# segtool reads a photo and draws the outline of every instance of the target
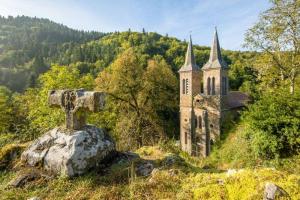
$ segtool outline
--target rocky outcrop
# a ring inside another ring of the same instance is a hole
[[[11,187],[21,187],[25,185],[26,183],[40,178],[41,177],[40,173],[38,173],[34,171],[29,171],[31,172],[24,173],[19,175],[8,183],[8,186]]]
[[[97,166],[113,152],[115,151],[115,145],[113,141],[105,131],[94,126],[86,126],[81,130],[64,130],[61,128],[54,128],[36,140],[21,156],[21,160],[31,166],[41,166],[45,169],[55,173],[65,175],[69,177],[82,174],[93,167]]]
[[[175,163],[179,164],[185,161],[179,156],[175,154],[169,154],[166,156],[165,157],[162,162],[164,166],[171,166],[177,164]]]
[[[135,170],[136,175],[139,176],[146,176],[150,175],[154,168],[154,166],[151,162],[147,161],[149,162],[142,163],[138,165],[137,166]]]
[[[276,185],[273,183],[266,183],[264,193],[264,198],[262,199],[267,200],[275,200],[277,196],[278,197],[282,197],[284,196],[288,197],[288,196],[287,192],[280,187]]]

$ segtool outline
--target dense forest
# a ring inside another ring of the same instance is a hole
[[[27,87],[31,86],[39,74],[46,71],[49,67],[51,62],[55,62],[55,58],[62,53],[73,46],[79,45],[89,41],[98,39],[104,36],[104,33],[79,31],[71,29],[63,25],[55,23],[47,19],[32,18],[23,16],[13,17],[9,16],[7,18],[0,16],[0,78],[0,84],[5,85],[14,91],[22,91]],[[65,45],[70,46],[66,49],[63,49]]]
[[[137,97],[147,93],[155,87],[166,87],[159,96],[164,100],[168,100],[165,107],[161,107],[164,102],[153,102],[153,105],[141,105],[137,107],[145,106],[145,111],[149,112],[154,106],[158,106],[157,110],[153,110],[152,119],[145,119],[143,123],[152,125],[160,135],[166,135],[172,138],[178,136],[178,88],[177,84],[178,70],[183,65],[187,43],[174,38],[144,31],[141,33],[129,31],[125,32],[118,32],[106,34],[94,32],[86,32],[73,30],[45,19],[29,18],[31,17],[15,17],[1,18],[1,31],[2,35],[0,60],[1,70],[1,84],[7,88],[2,91],[16,101],[24,101],[25,97],[28,102],[23,107],[29,106],[34,100],[29,98],[36,95],[41,96],[42,91],[45,98],[37,99],[42,107],[36,107],[37,102],[33,103],[33,107],[26,110],[25,116],[20,117],[21,121],[28,121],[29,125],[25,129],[13,127],[21,125],[14,123],[6,126],[12,132],[18,131],[25,132],[34,128],[41,128],[45,131],[55,125],[62,116],[53,117],[53,124],[49,123],[47,112],[53,112],[45,105],[47,90],[55,88],[68,88],[83,87],[87,89],[93,89],[96,85],[96,89],[108,90],[102,87],[109,81],[104,76],[108,69],[112,71],[116,62],[129,62],[127,57],[139,57],[137,63],[128,63],[134,73],[140,66],[142,71],[146,70],[140,74],[125,74],[130,79],[134,79],[111,84],[123,86],[133,80],[137,84],[143,84],[144,76],[149,76],[147,71],[151,64],[157,70],[152,69],[150,73],[154,73],[153,78],[160,78],[161,84],[160,86],[153,82],[154,85],[146,85],[152,87],[144,91],[139,91],[146,86],[139,85],[134,88]],[[226,61],[231,67],[230,77],[231,88],[235,90],[240,89],[251,93],[255,82],[255,73],[250,67],[252,61],[258,53],[223,50],[223,54]],[[194,51],[197,63],[200,67],[206,62],[209,56],[210,48],[196,45]],[[104,117],[101,123],[111,130],[117,128],[116,123],[127,123],[118,120],[127,118],[122,116],[118,119],[112,118],[110,109],[108,118]],[[125,109],[117,108],[112,108],[116,114]],[[119,71],[118,75],[122,76],[126,72]],[[132,101],[134,97],[128,97],[127,102]],[[152,95],[146,98],[155,98],[156,93]],[[39,135],[41,130],[33,130]],[[47,109],[36,115],[39,110]],[[21,94],[16,93],[12,96],[12,92],[21,92]],[[30,112],[35,113],[32,119]],[[95,83],[92,81],[99,75]],[[124,96],[127,91],[117,91],[123,92]],[[37,127],[33,126],[36,120]],[[20,119],[14,116],[14,120]],[[157,135],[153,132],[153,138]],[[9,124],[9,121],[2,122]],[[79,83],[83,79],[82,85]],[[43,127],[45,123],[49,125]]]
[[[47,93],[49,89],[70,88],[83,88],[104,91],[109,94],[106,108],[103,112],[91,116],[90,122],[100,125],[111,131],[119,142],[120,148],[138,147],[147,144],[153,144],[164,138],[178,138],[178,69],[183,65],[187,42],[143,30],[141,33],[132,31],[107,33],[77,31],[48,20],[21,16],[22,17],[1,17],[1,49],[0,53],[1,93],[1,105],[2,109],[1,128],[2,132],[9,134],[15,133],[16,137],[32,139],[63,121],[63,112],[47,107]],[[222,54],[229,67],[230,88],[248,93],[255,103],[249,107],[243,116],[248,123],[253,123],[250,127],[256,135],[261,131],[268,133],[254,137],[256,152],[272,158],[286,154],[298,152],[299,146],[299,141],[292,140],[299,132],[298,106],[297,101],[299,93],[298,83],[299,53],[299,36],[297,32],[299,24],[290,24],[289,21],[298,23],[296,15],[286,16],[286,25],[284,30],[281,21],[277,21],[277,16],[286,14],[278,8],[266,11],[259,22],[246,33],[245,44],[248,48],[258,51],[235,51],[223,50]],[[210,47],[194,45],[194,52],[197,64],[202,67],[209,57]],[[269,141],[270,146],[262,148],[259,142]],[[270,104],[279,107],[285,107],[285,110],[276,111]],[[283,46],[282,41],[291,44],[285,49],[277,48]],[[265,126],[261,125],[262,117],[267,119]],[[280,112],[284,116],[281,122],[279,116]],[[278,120],[270,122],[271,117]],[[133,140],[128,143],[128,137]],[[283,101],[286,97],[290,101]],[[263,115],[257,113],[263,111]],[[269,100],[273,102],[263,102]],[[257,137],[262,137],[257,141]],[[257,119],[260,123],[256,124]]]
[[[183,65],[187,42],[169,36],[143,30],[136,32],[131,31],[107,33],[78,31],[45,19],[17,16],[19,17],[0,17],[0,148],[7,149],[10,144],[26,144],[64,121],[64,114],[62,110],[49,107],[47,103],[48,91],[52,89],[81,88],[102,91],[108,94],[104,110],[89,115],[88,122],[108,130],[116,142],[118,150],[136,150],[144,146],[163,145],[162,149],[174,150],[175,143],[179,135],[179,93],[178,70]],[[265,166],[288,167],[294,174],[299,168],[300,136],[300,34],[300,1],[272,1],[272,7],[261,14],[257,23],[246,32],[244,45],[250,51],[234,51],[222,49],[222,55],[229,67],[230,90],[238,90],[246,93],[253,99],[240,114],[238,119],[229,119],[223,127],[223,133],[220,139],[213,147],[212,155],[207,159],[195,160],[184,153],[183,157],[191,164],[216,169],[232,167],[236,168]],[[196,62],[201,68],[209,59],[210,47],[193,45]],[[184,168],[183,173],[189,173],[196,168]],[[0,162],[0,168],[11,161]]]
[[[127,49],[134,47],[141,53],[152,57],[156,55],[161,55],[172,68],[175,73],[183,63],[186,49],[187,43],[178,39],[160,35],[152,32],[148,33],[144,32],[140,33],[131,31],[110,33],[88,32],[74,30],[46,19],[41,19],[22,16],[18,17],[0,17],[0,70],[1,75],[0,84],[7,86],[10,90],[20,92],[25,90],[26,88],[35,86],[38,75],[48,70],[53,63],[61,65],[68,65],[73,64],[80,65],[81,71],[85,73],[90,73],[96,76],[100,71],[106,67],[121,53]],[[231,64],[237,61],[242,62],[249,60],[257,53],[232,51],[225,51],[224,56],[227,63]],[[196,45],[195,55],[197,60],[197,64],[201,66],[207,61],[210,48]],[[237,80],[232,85],[236,90],[241,84],[241,80]]]

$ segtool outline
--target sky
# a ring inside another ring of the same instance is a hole
[[[244,34],[259,18],[259,14],[270,7],[269,0],[0,0],[0,15],[5,16],[11,15],[12,16],[22,15],[35,17],[47,18],[51,20],[65,25],[72,28],[82,30],[92,30],[104,32],[125,31],[130,28],[133,31],[142,31],[143,27],[148,32],[157,32],[163,35],[167,34],[181,40],[188,39],[190,33],[193,39],[193,43],[196,44],[209,46],[211,44],[215,25],[217,26],[221,47],[226,49],[237,50],[243,50],[242,45],[244,41]]]

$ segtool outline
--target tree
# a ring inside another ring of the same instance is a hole
[[[147,63],[146,60],[147,56],[136,53],[133,49],[129,49],[120,55],[110,66],[100,73],[96,81],[97,89],[105,92],[109,95],[108,103],[111,108],[108,112],[116,116],[116,123],[114,129],[115,134],[123,148],[132,148],[147,144],[152,144],[165,137],[164,123],[168,118],[168,113],[176,110],[178,103],[176,95],[177,87],[177,81],[171,69],[161,57],[155,57]]]
[[[48,104],[48,94],[49,90],[56,89],[77,89],[81,88],[88,89],[92,89],[94,86],[94,78],[89,74],[81,75],[78,69],[74,67],[68,66],[63,66],[53,65],[48,72],[41,75],[38,79],[39,83],[39,87],[32,89],[27,90],[24,95],[18,97],[17,102],[22,103],[23,110],[27,110],[26,118],[29,122],[28,126],[21,130],[22,131],[32,135],[28,135],[28,139],[33,139],[40,134],[44,133],[51,128],[63,123],[64,119],[64,114],[61,109],[50,108]],[[30,134],[29,132],[25,129],[30,129]]]
[[[1,86],[0,87],[0,126],[0,134],[2,133],[6,133],[10,131],[12,120],[13,122],[13,108],[11,102],[12,98],[12,94],[10,90],[5,87]]]
[[[37,55],[39,56],[36,56],[33,60],[31,67],[32,71],[38,76],[40,74],[45,72],[46,70],[47,72],[48,67],[44,62],[44,60],[42,56],[41,55]]]
[[[259,21],[246,33],[245,43],[246,42],[245,46],[257,50],[262,51],[264,56],[269,56],[270,61],[259,67],[265,67],[266,71],[271,69],[281,82],[285,83],[285,79],[289,81],[290,93],[293,94],[295,90],[295,82],[299,75],[300,71],[300,0],[272,0],[272,7],[261,14]],[[261,73],[262,76],[267,76],[267,74]]]
[[[300,93],[296,92],[294,95],[290,94],[286,91],[274,91],[272,92],[266,92],[259,100],[249,107],[248,111],[243,114],[244,120],[248,125],[247,130],[247,138],[249,138],[251,146],[257,157],[267,159],[286,157],[295,154],[299,153],[300,149]]]

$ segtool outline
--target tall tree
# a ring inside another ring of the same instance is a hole
[[[101,72],[96,80],[97,89],[106,92],[109,96],[110,105],[112,108],[109,112],[117,116],[114,132],[120,140],[119,144],[123,144],[123,148],[132,148],[147,144],[152,144],[158,140],[165,137],[165,128],[164,123],[167,119],[168,112],[176,110],[177,104],[176,98],[177,84],[177,80],[170,67],[161,57],[156,57],[152,60],[145,62],[147,57],[140,54],[135,53],[133,49],[129,49],[120,55],[112,64],[112,65]]]
[[[290,88],[290,93],[293,94],[295,89],[295,82],[299,75],[300,71],[300,0],[271,0],[272,7],[266,11],[262,13],[259,20],[246,34],[245,42],[247,47],[261,51],[269,57],[269,62],[265,62],[265,64],[260,66],[264,72],[272,70],[275,75],[281,78],[277,79],[285,83],[288,79]],[[261,73],[262,76],[267,75],[267,73]]]
[[[12,94],[10,90],[5,87],[1,86],[0,87],[0,126],[0,134],[8,132],[11,124],[13,120],[11,99],[12,98]]]
[[[64,117],[64,113],[59,109],[53,109],[49,107],[47,99],[49,90],[56,89],[79,89],[77,88],[92,89],[94,86],[94,81],[93,77],[89,74],[85,74],[81,75],[78,69],[73,66],[64,66],[52,65],[50,70],[43,74],[39,76],[38,81],[38,88],[30,89],[26,90],[25,94],[18,98],[18,102],[22,102],[22,107],[26,108],[27,112],[27,118],[30,122],[27,128],[31,132],[28,139],[33,139],[40,134],[45,132],[50,129],[63,122]],[[21,131],[27,131],[26,129]]]

